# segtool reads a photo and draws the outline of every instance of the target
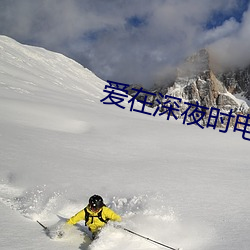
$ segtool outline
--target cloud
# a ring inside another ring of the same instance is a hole
[[[230,36],[238,31],[240,27],[240,25],[233,17],[228,20],[225,20],[223,24],[220,26],[218,26],[209,30],[204,31],[204,33],[200,40],[200,43],[203,44],[210,44],[214,42],[218,41],[226,37]]]
[[[210,50],[213,54],[214,59],[216,60],[219,65],[224,65],[224,67],[244,67],[250,64],[250,57],[249,53],[250,49],[250,9],[244,13],[241,23],[238,23],[238,27],[232,32],[228,34],[220,39],[215,40],[214,42],[210,44]],[[224,24],[220,29],[227,29],[226,26],[228,24]]]
[[[199,0],[154,0],[132,0],[128,1],[120,0],[74,0],[70,1],[64,0],[51,0],[37,1],[29,0],[15,1],[1,0],[0,5],[0,33],[10,36],[21,42],[42,46],[48,49],[60,52],[78,61],[102,78],[129,83],[141,83],[148,86],[158,81],[163,81],[168,77],[167,73],[184,58],[199,49],[212,44],[214,49],[219,51],[225,44],[229,47],[236,45],[239,38],[242,42],[249,37],[247,11],[242,22],[232,16],[240,7],[239,0]],[[215,17],[216,12],[227,18],[222,24],[210,19]],[[208,29],[207,24],[214,21],[214,29]],[[238,34],[237,39],[232,34]],[[245,43],[244,48],[248,48]]]

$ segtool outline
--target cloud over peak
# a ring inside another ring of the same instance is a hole
[[[231,60],[230,55],[239,52],[238,57],[244,56],[243,61],[248,61],[244,52],[249,51],[250,25],[250,12],[247,8],[247,0],[213,0],[209,1],[183,0],[178,1],[170,0],[141,1],[137,0],[123,1],[81,0],[57,0],[35,1],[30,0],[16,1],[2,0],[0,4],[0,33],[10,36],[21,42],[37,45],[63,53],[83,64],[102,78],[129,83],[140,83],[146,86],[166,77],[168,71],[186,57],[201,48],[210,46],[216,54],[226,62]]]

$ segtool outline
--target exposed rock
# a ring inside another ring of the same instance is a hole
[[[182,101],[179,106],[179,111],[176,111],[175,115],[180,118],[182,113],[186,110],[188,106],[185,102],[195,104],[198,102],[200,106],[207,107],[199,109],[207,112],[203,120],[203,124],[206,124],[211,107],[217,108],[224,113],[229,113],[232,108],[234,116],[240,113],[243,115],[250,113],[250,109],[245,101],[237,98],[232,94],[239,93],[250,99],[250,67],[243,70],[237,70],[224,73],[214,73],[210,64],[210,58],[209,53],[206,49],[202,49],[197,53],[186,59],[184,63],[177,69],[177,76],[171,87],[167,86],[155,87],[148,91],[155,94],[155,96],[148,96],[147,101],[152,103],[151,107],[160,106],[160,111],[164,111],[164,104],[169,98],[166,99],[161,97],[167,95],[173,97],[180,98]],[[138,99],[143,100],[146,94],[141,93],[138,97]],[[165,110],[170,106],[170,102],[165,106]],[[193,120],[189,116],[186,121]],[[218,126],[223,126],[218,120]],[[134,95],[133,91],[130,90],[130,94]],[[231,123],[232,127],[235,124]],[[141,87],[136,86],[137,89]],[[193,106],[190,110],[194,109]]]
[[[228,91],[233,94],[241,93],[242,95],[243,96],[249,100],[250,100],[250,66],[247,67],[243,69],[239,69],[229,70],[226,72],[218,74],[217,78],[224,83]]]

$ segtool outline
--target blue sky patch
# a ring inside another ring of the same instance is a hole
[[[222,25],[225,21],[231,19],[229,18],[233,18],[239,23],[241,23],[244,12],[248,9],[249,0],[239,0],[237,9],[232,10],[232,12],[228,13],[223,12],[223,10],[217,11],[214,12],[211,17],[209,21],[206,23],[205,28],[208,29],[212,29]]]
[[[127,18],[126,22],[127,21],[128,26],[137,28],[143,26],[145,26],[147,22],[147,19],[145,17],[141,17],[134,15],[136,16],[132,16],[128,18]]]

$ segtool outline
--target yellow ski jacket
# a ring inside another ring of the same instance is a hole
[[[95,212],[91,211],[88,207],[85,208],[89,214],[89,217],[87,221],[85,221],[86,224],[92,233],[94,233],[96,232],[106,224],[105,221],[111,220],[120,222],[121,221],[121,217],[112,210],[109,208],[105,206],[103,206],[99,211]],[[85,220],[85,210],[83,209],[73,216],[67,221],[67,225],[68,224],[74,225],[75,224],[81,220]],[[101,211],[101,216],[102,220],[101,221],[98,217],[98,214],[99,216]]]

